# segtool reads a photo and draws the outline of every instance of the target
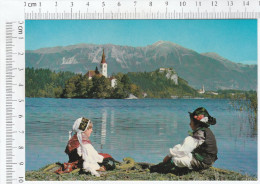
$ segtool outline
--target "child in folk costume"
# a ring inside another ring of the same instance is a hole
[[[171,169],[176,167],[181,168],[187,168],[193,170],[197,170],[209,168],[217,159],[217,151],[218,153],[215,136],[209,128],[210,125],[216,124],[216,119],[210,116],[207,110],[203,107],[199,107],[192,113],[189,112],[190,116],[190,126],[193,131],[189,133],[190,135],[184,139],[184,142],[173,147],[169,149],[169,153],[163,160],[163,162],[151,167],[150,170],[152,172],[169,172]]]
[[[98,153],[92,145],[89,139],[90,136],[92,132],[93,124],[89,119],[82,117],[83,118],[78,118],[74,123],[73,128],[73,132],[75,132],[74,136],[72,138],[71,135],[72,132],[70,132],[70,138],[66,147],[65,152],[69,157],[69,161],[68,163],[64,163],[64,166],[56,171],[58,174],[71,172],[73,169],[80,168],[87,172],[91,172],[91,174],[96,176],[98,177],[101,175],[96,171],[100,171],[111,170],[115,168],[115,160],[108,154]]]

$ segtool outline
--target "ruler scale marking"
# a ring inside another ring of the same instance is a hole
[[[6,99],[5,106],[6,110],[5,115],[5,145],[6,143],[5,152],[6,155],[5,160],[5,176],[6,182],[11,184],[15,181],[17,181],[17,176],[21,174],[24,178],[24,173],[22,174],[14,167],[16,159],[20,157],[17,154],[17,150],[18,148],[16,144],[21,141],[21,138],[17,139],[17,131],[13,131],[17,125],[21,123],[19,119],[15,120],[18,116],[18,115],[19,108],[15,108],[16,99],[14,99],[17,95],[19,91],[14,87],[21,83],[17,83],[19,77],[12,71],[18,68],[16,66],[18,62],[24,63],[24,61],[20,59],[17,59],[17,57],[22,58],[14,50],[18,49],[21,44],[22,46],[24,41],[22,36],[24,32],[20,30],[17,30],[17,28],[22,28],[23,21],[9,21],[5,23],[5,27],[6,32],[5,33],[5,49],[6,47],[5,56],[5,63],[6,67],[5,76],[6,77],[5,84],[5,95]],[[24,50],[23,46],[21,50]],[[24,113],[19,113],[20,115]]]

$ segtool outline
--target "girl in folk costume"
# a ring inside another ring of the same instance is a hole
[[[77,168],[81,168],[86,172],[91,172],[91,174],[96,176],[98,177],[101,175],[96,171],[100,171],[111,170],[115,168],[115,160],[108,154],[98,153],[92,145],[89,139],[90,136],[92,132],[93,124],[89,119],[82,117],[83,118],[78,118],[74,123],[73,128],[72,128],[75,133],[73,137],[71,137],[72,130],[71,132],[70,130],[70,138],[66,147],[65,152],[69,157],[69,161],[68,163],[64,163],[64,166],[56,171],[58,174],[71,172],[72,170]]]
[[[172,169],[176,167],[183,168],[187,168],[193,170],[197,170],[209,168],[217,159],[217,154],[218,150],[217,149],[216,140],[214,135],[208,126],[216,124],[216,119],[210,116],[207,110],[203,107],[199,107],[192,113],[189,112],[190,116],[190,126],[193,132],[189,132],[190,135],[184,139],[184,142],[173,147],[169,149],[169,153],[163,160],[163,162],[151,167],[150,170],[152,172],[168,172]]]

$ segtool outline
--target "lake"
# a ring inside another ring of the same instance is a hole
[[[144,162],[159,163],[168,153],[170,147],[183,142],[190,129],[188,112],[192,112],[198,107],[203,106],[209,111],[210,115],[217,119],[217,124],[210,127],[215,135],[219,151],[217,160],[214,165],[215,167],[232,170],[242,173],[246,173],[252,176],[257,176],[257,136],[252,136],[248,120],[248,116],[246,112],[236,110],[230,105],[229,100],[209,99],[144,99],[134,100],[112,99],[63,99],[41,98],[26,98],[26,170],[36,170],[48,164],[55,162],[67,162],[68,158],[64,151],[68,140],[69,132],[72,128],[74,121],[78,118],[83,116],[92,120],[94,125],[92,134],[90,138],[97,151],[111,154],[116,160],[121,161],[125,157],[132,157],[138,162]]]

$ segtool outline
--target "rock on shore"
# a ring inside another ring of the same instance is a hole
[[[150,173],[149,166],[154,164],[144,163],[136,163],[133,159],[128,157],[123,159],[123,162],[116,163],[116,170],[110,171],[100,172],[101,176],[100,177],[96,177],[79,169],[75,170],[70,173],[61,174],[61,175],[54,173],[61,165],[61,163],[56,163],[50,164],[36,171],[26,171],[26,181],[65,181],[88,180],[148,180],[256,180],[258,179],[247,175],[243,175],[239,173],[227,170],[220,169],[212,167],[208,169],[199,171],[190,171],[186,169],[179,170],[178,172],[173,170],[169,173],[165,174],[157,173]]]

